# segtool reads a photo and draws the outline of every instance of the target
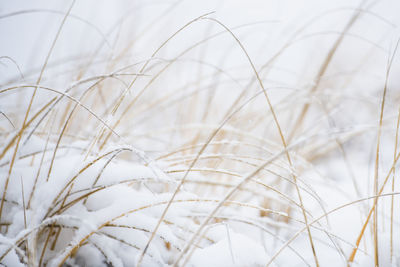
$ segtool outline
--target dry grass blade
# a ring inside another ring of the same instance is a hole
[[[271,103],[265,88],[261,79],[251,59],[246,50],[241,43],[238,38],[234,35],[232,31],[219,21],[215,19],[207,18],[203,19],[209,19],[214,21],[223,27],[227,31],[229,32],[239,45],[246,56],[252,68],[267,101],[268,106],[271,113],[273,117],[274,122],[277,129],[282,142],[287,160],[292,170],[293,168],[292,161],[288,150],[287,149],[287,143],[284,136],[273,107]],[[302,210],[303,215],[306,225],[308,224],[308,221],[304,206],[302,197],[299,189],[297,185],[297,177],[294,175],[292,175],[293,181],[294,181],[297,194]],[[309,228],[307,228],[309,239],[315,262],[317,267],[319,266],[319,264],[314,245],[311,233]]]
[[[383,115],[385,104],[387,90],[388,80],[392,64],[398,48],[400,43],[400,39],[398,39],[393,54],[389,57],[388,62],[384,87],[380,110],[380,115],[378,128],[377,139],[377,144],[375,158],[374,181],[374,193],[379,196],[382,193],[391,172],[394,172],[395,164],[400,156],[395,157],[393,165],[390,170],[389,174],[385,179],[380,189],[379,188],[378,170],[379,166],[380,141],[383,122]],[[374,254],[375,266],[379,266],[378,236],[378,225],[377,227],[378,215],[377,211],[378,205],[378,198],[375,198],[373,206],[368,214],[366,221],[363,226],[359,235],[356,242],[357,246],[352,252],[349,259],[349,263],[353,262],[360,242],[365,232],[366,227],[368,223],[372,212],[373,215],[373,226],[374,248]]]
[[[63,19],[55,37],[46,58],[35,86],[34,91],[30,100],[21,128],[25,128],[28,118],[37,90],[42,78],[44,72],[48,63],[50,57],[57,41],[65,22],[69,15],[76,0],[73,0],[70,6]],[[4,187],[0,207],[0,223],[1,221],[4,204],[4,201],[6,197],[9,182],[12,171],[14,165],[15,159],[22,136],[22,132],[20,132],[17,139],[14,151],[10,165],[8,173]]]
[[[393,222],[394,212],[394,194],[391,199],[390,224],[390,253],[391,261],[393,261],[393,255],[394,257],[393,250],[393,230],[394,226]],[[394,158],[394,160],[397,154],[398,142],[399,133],[400,117],[400,108],[399,111],[397,121],[395,139]],[[392,192],[394,192],[395,183],[395,179],[396,169],[393,170],[392,188]]]

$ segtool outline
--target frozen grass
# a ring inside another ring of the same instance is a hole
[[[44,1],[23,8],[13,5],[1,7],[0,21],[2,37],[11,36],[2,43],[0,103],[0,194],[0,266],[396,266],[400,263],[399,188],[397,167],[400,154],[398,148],[400,113],[398,45],[398,4],[393,1],[329,2],[322,1],[251,3],[209,1],[143,2],[116,1],[112,3],[72,1],[68,6],[51,7]]]

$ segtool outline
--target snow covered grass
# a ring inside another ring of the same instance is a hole
[[[49,1],[17,3],[0,6],[0,32],[3,40],[0,49],[0,266],[364,266],[397,266],[400,262],[399,192],[398,172],[400,107],[398,47],[399,4],[394,1],[196,1],[120,1],[74,1],[62,4]]]

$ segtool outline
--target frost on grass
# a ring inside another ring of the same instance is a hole
[[[17,1],[0,6],[0,124],[0,266],[374,266],[396,266],[400,263],[399,190],[398,168],[399,151],[399,18],[397,11],[400,7],[396,1],[190,1],[75,1],[58,4],[43,0],[21,4]]]

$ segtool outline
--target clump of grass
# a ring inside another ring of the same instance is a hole
[[[396,265],[399,257],[396,239],[400,229],[396,207],[398,191],[396,166],[398,161],[399,95],[391,84],[396,65],[398,41],[393,46],[393,28],[398,24],[383,18],[389,7],[375,10],[376,4],[364,1],[357,7],[333,7],[323,11],[317,11],[293,29],[284,21],[269,20],[233,25],[225,22],[220,9],[201,12],[187,18],[185,3],[170,4],[167,8],[158,6],[134,6],[131,10],[144,14],[145,18],[124,16],[109,27],[101,27],[78,14],[81,6],[73,1],[64,11],[45,9],[19,10],[0,15],[0,22],[45,13],[54,16],[57,27],[40,67],[23,67],[11,55],[1,55],[0,60],[15,67],[16,75],[10,73],[1,81],[0,96],[1,111],[0,184],[0,264],[7,266],[195,266],[226,264],[234,266],[286,265],[323,266],[360,266],[373,261],[375,266]],[[77,40],[70,31],[77,28],[74,21],[99,38],[94,48],[90,37]],[[363,30],[373,23],[379,23],[379,30],[390,32],[380,39],[363,36]],[[65,57],[61,48],[70,40],[80,47]],[[176,25],[167,21],[178,18]],[[335,26],[340,18],[344,25]]]

